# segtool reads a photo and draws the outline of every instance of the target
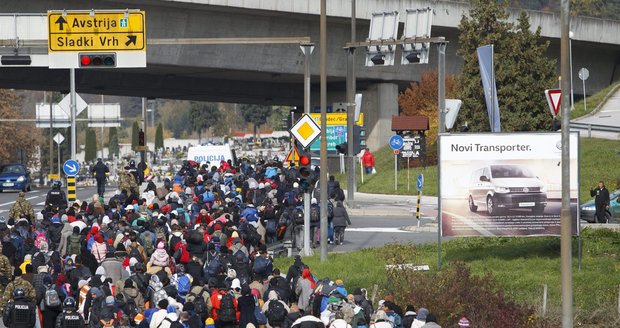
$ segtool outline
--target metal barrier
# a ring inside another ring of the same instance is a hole
[[[603,132],[620,133],[620,127],[618,126],[613,126],[593,124],[583,123],[572,123],[571,121],[570,125],[571,129],[578,130],[587,130],[588,132],[588,137],[591,137],[592,130],[593,131]]]

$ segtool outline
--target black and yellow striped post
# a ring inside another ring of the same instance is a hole
[[[70,204],[76,200],[76,180],[75,176],[68,176],[67,179],[67,195],[68,201]]]

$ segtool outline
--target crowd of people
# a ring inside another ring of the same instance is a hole
[[[389,295],[374,308],[364,289],[357,288],[349,294],[342,280],[316,277],[299,256],[285,272],[275,268],[268,246],[285,238],[293,238],[297,247],[301,248],[300,218],[304,215],[297,170],[283,167],[279,161],[261,162],[251,165],[246,160],[235,166],[223,161],[218,166],[187,161],[173,180],[165,180],[162,187],[149,180],[140,185],[129,166],[122,172],[118,191],[105,202],[104,195],[96,194],[90,199],[69,204],[58,184],[49,192],[44,210],[36,213],[21,193],[6,219],[0,218],[1,253],[0,258],[0,284],[3,288],[0,302],[5,326],[21,328],[84,328],[134,327],[149,328],[214,328],[227,327],[306,328],[319,327],[352,328],[360,327],[391,328],[438,327],[436,318],[424,308],[416,310],[409,305],[404,313]],[[342,204],[344,194],[334,178],[330,176],[329,191],[330,242],[344,243],[344,229],[350,220]],[[318,242],[318,201],[312,199],[311,214],[313,244]]]

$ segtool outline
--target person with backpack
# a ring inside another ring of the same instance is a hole
[[[156,304],[157,311],[152,314],[150,321],[149,328],[158,328],[163,321],[166,317],[168,313],[167,308],[169,304],[168,300],[164,299],[159,301]]]
[[[211,297],[212,307],[213,305],[211,317],[215,320],[217,327],[234,325],[238,320],[237,307],[237,300],[231,293],[227,291],[225,287],[221,286],[217,293],[213,293]]]
[[[169,256],[165,249],[165,241],[158,241],[157,248],[152,255],[147,265],[147,272],[153,274],[157,272],[162,269],[167,268],[169,264]]]
[[[273,270],[273,263],[266,249],[262,249],[259,253],[254,262],[252,269],[254,274],[257,275],[263,279],[267,278],[271,274]]]
[[[312,305],[310,301],[313,294],[314,289],[316,286],[316,282],[312,276],[309,268],[305,268],[302,272],[301,279],[297,280],[295,291],[298,296],[297,303],[299,309],[305,313],[311,313],[312,309]]]
[[[185,272],[185,267],[179,264],[175,266],[175,274],[171,276],[170,283],[171,285],[176,286],[177,291],[178,295],[178,300],[184,303],[187,295],[190,291],[193,280],[193,277],[189,274]]]
[[[92,245],[91,249],[91,253],[95,258],[98,264],[99,264],[105,260],[107,252],[107,246],[105,242],[104,244],[103,236],[97,233],[94,237],[94,242]]]
[[[52,280],[50,276],[46,276],[43,281],[45,290],[44,295],[39,307],[41,311],[42,320],[43,322],[43,328],[55,328],[55,324],[57,316],[62,312],[62,303],[65,298],[65,294],[61,291],[59,287],[54,284],[52,284]]]
[[[267,328],[273,328],[280,327],[288,314],[290,309],[286,303],[280,299],[278,293],[274,290],[270,290],[268,297],[268,301],[263,305],[262,310],[265,314],[268,320]]]
[[[140,292],[135,286],[131,279],[127,279],[124,283],[123,290],[118,294],[123,295],[124,305],[123,312],[129,316],[130,320],[134,320],[135,316],[142,311],[145,307],[145,300]]]
[[[36,319],[36,307],[32,301],[27,297],[25,291],[21,288],[16,288],[12,293],[13,299],[3,307],[3,322],[5,327],[18,328],[31,328],[35,327]]]
[[[257,308],[257,299],[252,295],[251,290],[248,285],[243,285],[241,288],[241,295],[238,299],[238,307],[240,315],[239,323],[239,327],[245,327],[250,323],[257,327],[261,324],[266,324],[266,322],[259,323],[258,317],[266,318],[262,312],[260,308]],[[255,312],[259,311],[260,313]]]
[[[81,253],[82,243],[82,237],[80,234],[80,228],[76,226],[75,225],[72,229],[72,233],[71,235],[67,237],[67,243],[66,241],[67,246],[66,255],[76,255]]]
[[[77,311],[77,304],[74,298],[68,296],[63,302],[63,312],[58,315],[54,326],[57,328],[79,328],[84,327],[84,320],[81,315]]]

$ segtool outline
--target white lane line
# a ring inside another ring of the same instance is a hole
[[[37,203],[36,206],[40,206],[45,205],[45,202],[39,202],[41,203]]]
[[[365,227],[363,228],[348,228],[347,227],[346,232],[370,232],[391,233],[411,233],[411,231],[406,231],[399,228],[392,228],[372,227]]]

